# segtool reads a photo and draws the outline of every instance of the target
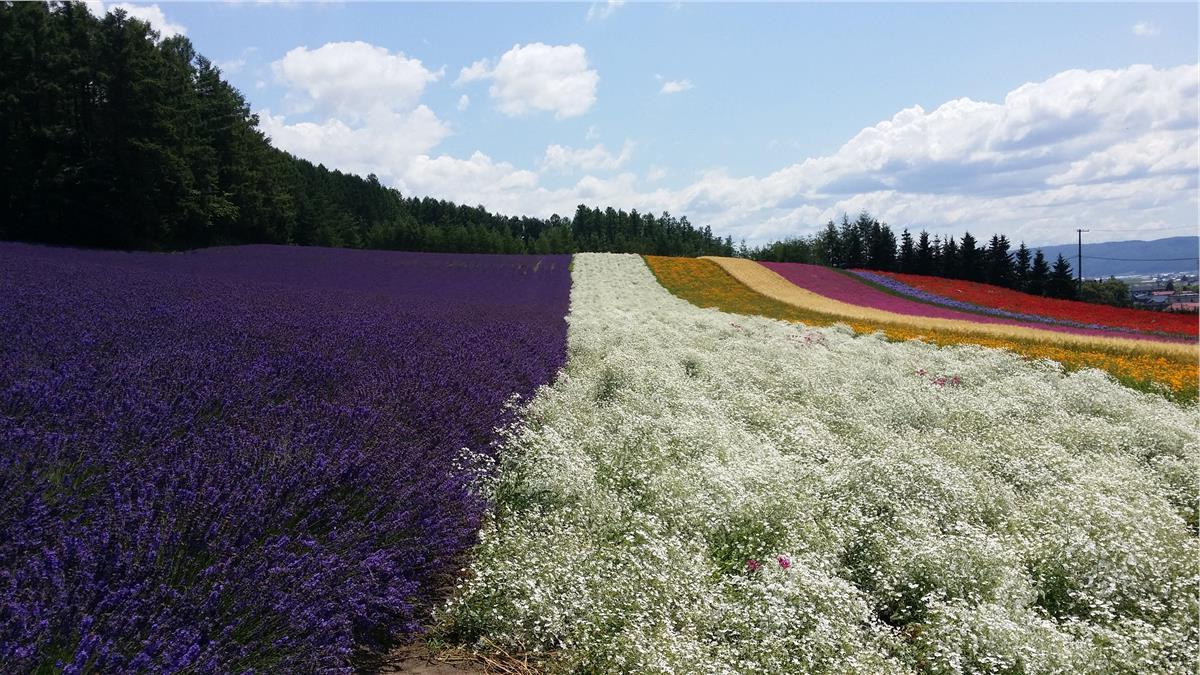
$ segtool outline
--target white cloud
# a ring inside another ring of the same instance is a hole
[[[516,200],[538,189],[538,175],[531,171],[518,169],[508,162],[497,162],[481,152],[474,152],[470,158],[463,160],[444,155],[438,157],[418,156],[405,169],[399,182],[403,189],[410,194],[451,195],[460,202],[470,204],[483,203],[487,204],[508,202],[510,206],[516,206]]]
[[[257,47],[249,47],[243,50],[238,58],[217,62],[216,64],[223,73],[237,73],[242,71],[249,62],[251,56],[259,51]]]
[[[363,175],[374,173],[386,180],[397,181],[415,158],[426,155],[452,132],[428,106],[418,103],[426,84],[437,80],[441,75],[425,68],[420,61],[364,42],[327,43],[318,49],[296,48],[271,65],[277,80],[289,88],[287,99],[296,102],[303,117],[259,111],[260,125],[277,147],[332,168]]]
[[[605,19],[626,3],[625,0],[608,0],[604,3],[594,3],[590,5],[586,17],[588,21],[599,20]]]
[[[428,109],[382,111],[354,125],[334,119],[319,123],[299,122],[264,114],[264,127],[286,149],[343,170],[377,173],[408,193],[482,204],[503,214],[568,215],[581,203],[658,213],[667,210],[720,233],[754,243],[811,232],[827,220],[866,209],[893,225],[944,234],[1002,232],[1033,245],[1070,240],[1075,227],[1126,229],[1193,225],[1200,202],[1200,105],[1197,100],[1200,65],[1166,69],[1138,66],[1116,70],[1066,71],[1040,82],[1021,84],[999,101],[951,100],[929,111],[914,105],[858,132],[832,153],[803,160],[763,175],[738,176],[721,169],[705,171],[680,188],[655,187],[667,170],[653,165],[640,176],[628,170],[634,148],[628,143],[618,153],[590,139],[586,147],[549,146],[535,169],[578,174],[572,185],[550,188],[542,184],[539,172],[477,153],[463,159],[433,152],[450,130]],[[496,84],[502,59],[479,69]]]
[[[102,17],[113,10],[118,9],[124,10],[128,16],[144,21],[160,34],[161,38],[166,38],[178,35],[186,35],[187,29],[181,24],[172,22],[167,19],[162,9],[156,4],[113,3],[107,5],[103,2],[90,1],[85,3],[89,12],[98,17]]]
[[[449,128],[426,106],[420,105],[408,113],[377,109],[371,112],[357,124],[352,125],[335,118],[319,122],[290,122],[282,115],[272,115],[270,111],[260,111],[260,126],[276,146],[314,162],[323,163],[329,167],[362,175],[375,173],[386,179],[398,179],[412,159],[428,152],[449,135]]]
[[[419,60],[406,57],[402,52],[391,53],[387,49],[362,42],[338,42],[326,44],[315,50],[297,46],[271,65],[277,79],[302,96],[301,109],[315,107],[324,111],[355,119],[373,109],[408,109],[418,101],[426,84],[437,80],[440,75],[425,68]]]
[[[526,45],[517,45],[501,56],[493,68],[486,58],[462,69],[455,85],[486,79],[492,80],[489,92],[500,111],[509,116],[520,116],[539,111],[552,112],[560,119],[582,115],[595,103],[598,74],[589,68],[585,49],[577,44],[553,46],[537,42]]]
[[[692,89],[694,86],[690,80],[691,79],[683,79],[681,80],[673,80],[664,82],[660,90],[660,94],[671,94],[678,93]]]
[[[470,97],[466,94],[462,94],[459,98],[456,106],[458,111],[466,111],[470,104]]]
[[[999,102],[956,99],[928,111],[916,105],[862,130],[830,155],[810,158],[762,176],[735,176],[723,170],[708,171],[679,190],[647,190],[625,174],[604,181],[588,174],[565,190],[528,189],[524,195],[496,195],[497,204],[512,205],[513,212],[543,212],[554,204],[570,210],[572,202],[687,214],[693,222],[711,225],[716,231],[757,242],[811,231],[825,221],[866,208],[894,225],[960,235],[963,230],[1004,232],[1033,244],[1064,240],[1076,226],[1125,228],[1154,223],[1194,223],[1197,204],[1197,135],[1200,119],[1196,97],[1197,65],[1162,70],[1136,65],[1122,70],[1066,71],[1044,81],[1019,86]],[[578,157],[604,157],[588,148],[561,152],[562,164]],[[649,183],[662,178],[653,170],[646,175]]]
[[[542,162],[542,168],[562,172],[570,172],[577,169],[585,171],[602,170],[616,170],[625,165],[632,156],[634,145],[632,141],[626,140],[619,154],[615,155],[609,152],[602,143],[589,148],[572,148],[555,144],[547,147]]]
[[[491,77],[492,69],[488,59],[480,59],[469,66],[462,68],[459,75],[454,84],[459,85],[485,79]]]
[[[585,136],[585,140],[591,141],[599,138],[599,133],[596,125],[589,125],[586,131]]]
[[[1142,21],[1133,25],[1131,30],[1134,35],[1141,37],[1148,37],[1157,35],[1160,31],[1157,25],[1147,21]]]

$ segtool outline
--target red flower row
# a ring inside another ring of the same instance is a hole
[[[1155,331],[1194,336],[1198,336],[1198,323],[1195,315],[1179,314],[1116,307],[1090,303],[1041,297],[986,284],[961,280],[888,272],[876,272],[923,291],[951,299],[997,309],[1041,316],[1049,318],[1145,331]]]

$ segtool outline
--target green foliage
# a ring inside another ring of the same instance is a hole
[[[571,253],[582,250],[680,255],[733,255],[733,244],[682,218],[579,206],[574,218],[509,218],[484,209],[426,198],[404,197],[371,175],[365,178],[330,170],[271,147],[243,96],[182,36],[161,39],[148,25],[118,9],[98,20],[82,4],[0,3],[0,148],[0,239],[95,247],[165,250],[240,243],[276,243],[424,251],[502,253]]]
[[[1112,305],[1118,307],[1131,307],[1131,297],[1128,285],[1118,279],[1110,277],[1106,280],[1084,280],[1080,291],[1079,300],[1092,303]]]
[[[1060,254],[1059,254],[1051,270],[1050,276],[1047,282],[1047,295],[1058,298],[1075,299],[1077,286],[1070,263]]]
[[[1041,251],[1029,249],[1022,241],[1015,252],[1006,236],[995,234],[983,248],[968,231],[957,241],[952,237],[940,238],[922,230],[916,238],[905,229],[898,240],[888,225],[862,212],[854,223],[845,214],[839,226],[831,220],[819,233],[806,237],[794,237],[737,253],[742,257],[771,262],[796,262],[844,268],[860,268],[953,278],[986,283],[1034,294],[1076,300],[1078,285],[1073,279],[1070,263],[1060,255],[1052,270]],[[1098,285],[1077,298],[1089,302],[1128,306],[1128,290],[1114,280],[1110,282],[1093,282]]]

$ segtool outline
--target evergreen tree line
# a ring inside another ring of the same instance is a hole
[[[284,243],[429,251],[507,253],[569,253],[583,250],[682,255],[733,255],[733,243],[677,217],[579,206],[572,218],[509,217],[446,201],[403,196],[371,175],[366,178],[330,170],[272,147],[240,92],[182,35],[165,38],[119,9],[97,19],[81,3],[4,3],[0,3],[0,200],[0,239],[107,248],[165,250],[242,243]]]
[[[759,260],[781,262],[799,262],[843,268],[857,268],[935,276],[987,283],[1042,296],[1076,299],[1077,285],[1070,263],[1060,254],[1052,264],[1048,262],[1040,250],[1031,250],[1022,242],[1015,250],[1005,235],[995,235],[984,245],[967,231],[961,238],[934,236],[923,230],[915,237],[905,228],[898,239],[890,227],[863,211],[854,222],[844,215],[840,225],[829,220],[823,230],[811,236],[790,238],[757,248],[740,247],[739,254]]]

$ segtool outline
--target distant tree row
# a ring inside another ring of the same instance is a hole
[[[426,198],[404,197],[371,175],[366,178],[330,170],[271,147],[242,94],[222,79],[220,71],[181,35],[162,39],[148,25],[118,9],[99,19],[79,3],[4,3],[0,3],[0,220],[0,239],[111,248],[160,250],[243,243],[284,243],[414,250],[500,253],[610,251],[679,255],[733,254],[732,239],[721,239],[682,218],[579,206],[572,218],[507,217],[474,207]]]
[[[839,226],[830,220],[822,231],[810,236],[790,238],[757,248],[740,247],[739,255],[760,260],[783,262],[801,262],[844,268],[860,268],[953,278],[992,284],[1043,296],[1075,299],[1077,288],[1070,263],[1060,254],[1053,264],[1048,263],[1040,250],[1031,251],[1022,242],[1014,252],[1011,242],[1003,235],[993,235],[985,246],[968,232],[958,239],[920,232],[915,239],[906,228],[897,239],[890,227],[863,211],[854,222],[845,214]]]
[[[819,233],[749,249],[691,224],[686,217],[579,206],[571,217],[512,217],[442,200],[403,196],[371,175],[365,178],[325,168],[272,147],[241,93],[222,79],[220,71],[181,35],[163,39],[147,25],[117,9],[98,19],[81,3],[0,3],[0,210],[0,239],[109,248],[163,250],[246,243],[282,243],[424,251],[506,253],[626,252],[686,256],[735,254],[758,259],[907,272],[979,281],[1054,297],[1074,297],[1071,265],[1061,256],[1052,264],[1022,244],[1015,250],[1002,234],[983,245],[968,233],[959,238],[895,232],[865,212],[855,221],[830,222]],[[1116,295],[1113,288],[1086,294],[1090,298]]]

